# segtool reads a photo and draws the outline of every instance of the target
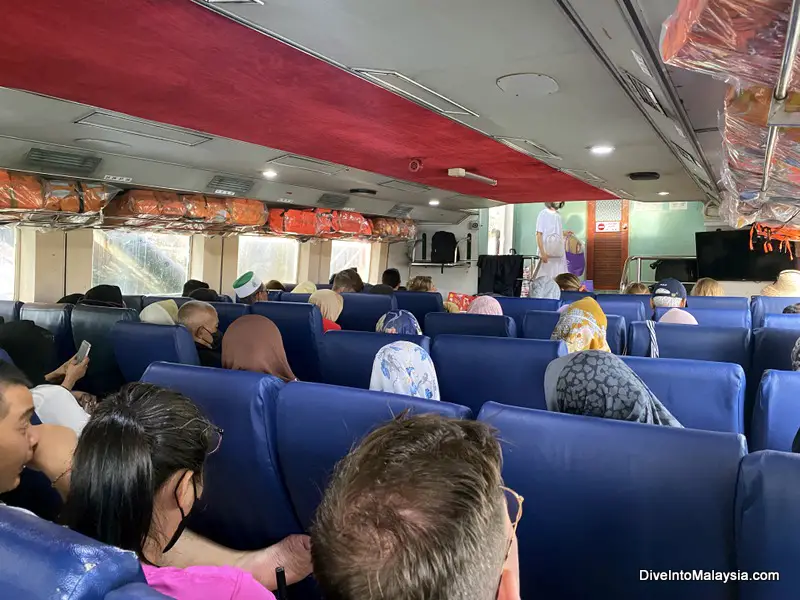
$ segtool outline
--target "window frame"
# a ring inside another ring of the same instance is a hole
[[[293,271],[292,281],[280,281],[284,284],[298,284],[300,279],[301,253],[302,245],[299,239],[286,236],[270,236],[258,235],[242,234],[237,237],[236,257],[237,275],[253,269],[240,264],[242,244],[242,239],[249,239],[270,242],[278,240],[285,240],[288,242],[293,242],[296,249],[295,257],[295,263]],[[270,280],[262,277],[264,283]]]

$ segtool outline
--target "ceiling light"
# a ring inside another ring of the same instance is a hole
[[[441,202],[437,199],[433,199],[429,200],[429,205],[432,206],[438,206],[440,203]]]
[[[667,191],[661,191],[663,192],[658,192],[658,195],[661,196],[667,196],[671,193]]]
[[[275,171],[271,169],[267,170],[266,170],[262,173],[265,178],[269,179],[273,179],[277,177],[278,173]]]
[[[599,156],[603,156],[608,155],[614,152],[615,148],[609,145],[595,145],[590,148],[590,152],[595,155]]]

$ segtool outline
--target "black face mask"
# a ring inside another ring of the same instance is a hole
[[[179,508],[182,518],[174,534],[161,553],[167,553],[174,547],[184,532],[187,526],[187,522],[190,514],[185,514],[178,498],[178,489],[176,485],[174,492],[174,496]],[[197,501],[197,492],[194,477],[192,477],[192,484],[195,502]]]
[[[211,348],[215,350],[220,349],[222,340],[222,334],[219,330],[215,332],[211,333],[212,340],[211,344]]]

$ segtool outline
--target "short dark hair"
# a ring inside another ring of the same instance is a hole
[[[382,284],[387,285],[395,289],[400,286],[402,281],[400,273],[398,269],[394,268],[389,268],[384,271],[382,275]]]
[[[70,491],[62,516],[64,524],[76,531],[104,543],[136,552],[141,562],[149,561],[144,554],[145,543],[152,526],[155,497],[159,490],[174,474],[184,470],[192,471],[200,479],[206,457],[212,449],[211,440],[216,430],[195,404],[182,394],[146,383],[131,383],[105,399],[97,406],[81,435],[72,463]],[[173,532],[163,532],[167,537]]]
[[[364,290],[364,283],[357,271],[350,269],[339,272],[335,276],[332,285],[332,290],[340,292],[353,292],[358,293]]]
[[[188,296],[194,300],[205,302],[217,302],[220,300],[219,296],[216,291],[208,288],[199,288],[192,291]]]
[[[380,284],[372,286],[369,290],[369,294],[388,295],[393,295],[396,290],[392,287],[386,284]]]
[[[783,310],[783,314],[800,314],[800,303],[796,303],[786,306]]]
[[[13,386],[22,386],[27,388],[31,388],[31,383],[22,371],[11,363],[0,360],[0,419],[4,419],[8,412],[8,407],[5,401],[4,394],[6,389]]]
[[[286,291],[285,287],[280,281],[276,280],[269,280],[266,284],[262,284],[262,288],[267,291],[271,290],[278,291]]]
[[[210,287],[209,284],[198,280],[190,279],[184,284],[182,292],[182,297],[190,297],[192,293],[196,290],[201,289],[207,289]]]
[[[339,463],[320,505],[311,532],[314,573],[327,600],[356,600],[373,596],[377,588],[384,598],[445,598],[449,600],[494,600],[508,548],[509,537],[505,527],[507,508],[501,487],[501,450],[493,430],[484,423],[429,414],[407,418],[402,416],[373,431]]]

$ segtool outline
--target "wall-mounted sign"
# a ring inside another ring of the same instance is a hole
[[[620,221],[601,221],[596,223],[596,232],[600,233],[613,232],[620,232],[621,228],[621,224]]]

